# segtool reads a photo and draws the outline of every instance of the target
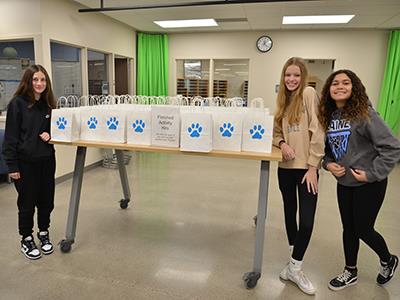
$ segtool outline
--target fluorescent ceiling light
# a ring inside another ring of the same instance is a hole
[[[207,27],[218,26],[218,25],[214,19],[194,19],[190,20],[179,20],[159,21],[154,21],[156,24],[163,28],[173,28],[194,27]]]
[[[284,16],[282,22],[282,24],[330,24],[347,23],[355,16],[353,15],[321,15],[317,16]]]

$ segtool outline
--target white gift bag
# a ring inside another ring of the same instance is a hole
[[[180,108],[177,106],[173,106],[155,105],[151,107],[151,144],[155,146],[175,147],[179,147],[180,133]]]
[[[248,109],[255,109],[255,111],[262,111],[262,109],[265,113],[270,114],[269,108],[267,107],[265,107],[264,100],[263,98],[255,98],[249,101]]]
[[[80,136],[80,112],[79,108],[62,108],[60,109],[53,109],[51,119],[51,140],[56,141],[71,142],[77,140],[79,140]]]
[[[242,146],[242,151],[259,152],[270,153],[272,149],[272,141],[273,121],[273,117],[264,111],[264,109],[258,110],[249,109],[244,115],[243,123]]]
[[[180,150],[183,151],[206,152],[210,152],[212,149],[212,118],[211,113],[199,111],[195,111],[189,112],[183,110],[181,113],[181,141]]]
[[[101,137],[101,141],[116,143],[126,143],[126,113],[124,109],[123,110],[124,105],[101,105],[102,116],[102,120],[100,130]]]
[[[145,105],[130,105],[126,107],[127,144],[151,145],[151,106]]]
[[[99,106],[94,106],[86,107],[81,112],[81,139],[84,140],[119,143],[126,143],[126,119],[125,112],[121,106],[117,105],[101,105]]]
[[[80,114],[81,122],[81,132],[80,139],[87,141],[101,141],[100,130],[101,116],[101,112],[98,106],[86,106],[81,108]]]
[[[242,137],[243,113],[236,111],[233,109],[225,109],[215,107],[212,112],[213,122],[213,149],[216,150],[237,151],[241,151]]]

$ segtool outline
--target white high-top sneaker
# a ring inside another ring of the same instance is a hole
[[[284,280],[288,280],[287,271],[288,273],[288,268],[290,260],[289,261],[281,272],[280,271],[279,277]],[[291,258],[291,254],[292,256],[294,246],[292,245],[290,245],[289,248],[289,255],[290,253],[289,257]]]
[[[37,236],[40,241],[40,245],[42,253],[46,255],[51,254],[54,250],[54,249],[49,237],[49,232],[47,231],[40,231],[37,235]]]
[[[38,259],[41,257],[41,254],[36,245],[34,240],[32,236],[31,235],[21,240],[21,252],[28,258],[33,260]]]
[[[297,261],[292,258],[287,269],[287,276],[289,280],[297,284],[298,287],[305,293],[310,295],[314,295],[316,291],[315,287],[313,285],[303,272],[301,268],[302,261]]]

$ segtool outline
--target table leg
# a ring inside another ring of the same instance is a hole
[[[71,193],[69,207],[67,223],[66,232],[66,238],[60,241],[60,250],[65,253],[70,251],[75,238],[78,213],[79,203],[80,199],[83,176],[84,166],[87,147],[78,146],[77,149],[73,177]]]
[[[129,201],[130,203],[130,197],[131,197],[129,184],[125,165],[124,160],[124,155],[123,150],[115,150],[118,166],[123,192],[124,198],[120,200],[120,207],[125,210],[128,206]]]
[[[269,161],[261,161],[260,175],[259,192],[256,229],[255,249],[253,267],[253,271],[244,274],[243,279],[245,282],[247,288],[254,288],[257,284],[257,282],[261,275],[264,243],[265,225],[267,210],[268,191],[269,179],[269,168],[270,164]]]

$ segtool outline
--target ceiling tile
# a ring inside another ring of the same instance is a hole
[[[219,27],[223,30],[249,30],[251,29],[249,23],[247,22],[225,22],[221,24],[219,24]]]
[[[381,24],[378,25],[378,28],[400,28],[400,14],[398,15],[393,17],[387,20]]]
[[[269,3],[237,4],[171,8],[149,9],[106,12],[105,14],[134,28],[139,31],[158,32],[218,31],[278,29],[300,29],[311,28],[315,29],[338,28],[383,28],[387,29],[400,27],[400,0],[326,0],[324,1],[293,1]],[[218,28],[182,29],[163,29],[154,24],[153,21],[160,20],[191,19],[192,18],[214,18],[218,19],[231,18],[248,18],[248,24],[237,23],[233,24],[221,24]],[[283,15],[310,15],[312,14],[322,15],[327,14],[356,14],[355,18],[348,24],[336,25],[281,25]],[[104,6],[108,7],[179,3],[206,2],[211,0],[160,0],[156,1],[136,0],[104,0]],[[90,7],[99,8],[101,0],[81,0],[74,1]]]

